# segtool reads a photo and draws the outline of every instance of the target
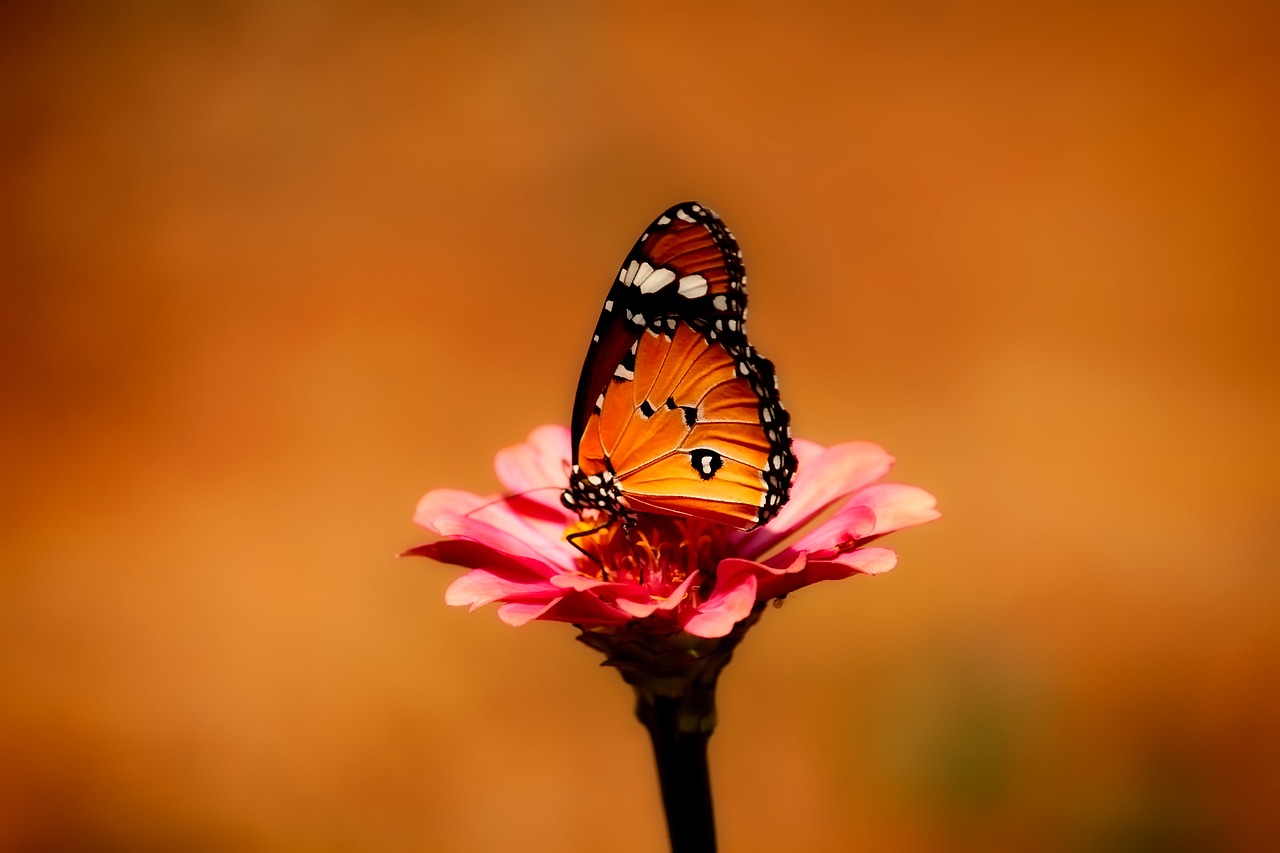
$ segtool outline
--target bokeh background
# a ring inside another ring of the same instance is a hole
[[[455,569],[393,556],[426,538],[408,516],[429,487],[496,488],[490,457],[540,423],[566,422],[586,341],[615,267],[650,217],[674,201],[696,198],[720,211],[742,242],[752,280],[752,337],[777,364],[798,434],[818,440],[874,439],[900,458],[894,477],[935,491],[945,519],[899,536],[897,571],[806,590],[764,618],[724,678],[712,760],[724,850],[1265,850],[1280,839],[1277,317],[1277,66],[1277,7],[1263,3],[655,3],[48,3],[0,10],[0,380],[3,397],[0,602],[0,848],[8,850],[659,851],[665,842],[650,754],[625,686],[560,624],[513,628],[442,604]]]

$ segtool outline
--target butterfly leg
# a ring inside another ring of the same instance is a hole
[[[575,541],[579,538],[593,535],[605,529],[612,523],[613,519],[608,519],[596,527],[566,535],[566,541],[590,560],[600,566],[602,579],[606,581],[611,581],[608,569],[598,557],[584,548]]]
[[[634,547],[635,543],[634,534],[637,524],[637,516],[632,512],[625,512],[622,517],[622,528],[628,544]]]

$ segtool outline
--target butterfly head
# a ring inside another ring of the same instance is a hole
[[[599,473],[589,474],[583,472],[580,466],[575,463],[570,472],[570,486],[561,495],[562,505],[580,514],[592,510],[605,513],[613,517],[620,515],[622,511],[620,490],[611,466],[607,464]]]

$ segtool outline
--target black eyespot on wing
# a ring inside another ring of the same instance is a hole
[[[648,418],[652,417],[656,410],[654,408],[649,402],[648,400],[644,400],[639,407],[639,410],[644,417]]]
[[[713,450],[700,448],[691,451],[690,456],[691,467],[704,480],[710,480],[723,465],[723,460],[720,454]]]
[[[693,427],[697,420],[697,406],[682,406],[682,412],[686,426]]]

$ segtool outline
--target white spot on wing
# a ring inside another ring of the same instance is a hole
[[[727,295],[721,294],[713,298],[713,306],[715,310],[722,311],[727,310]]]
[[[623,280],[626,285],[632,285],[639,268],[639,262],[633,259],[627,268],[625,279]]]
[[[607,312],[611,312],[613,308],[613,304],[614,304],[612,300],[607,300],[604,304],[604,310]]]
[[[652,293],[660,290],[672,281],[675,277],[675,272],[665,268],[652,271],[652,273],[646,277],[640,287],[641,293]],[[637,280],[639,284],[639,277]]]
[[[680,295],[689,298],[694,298],[702,296],[708,291],[708,285],[706,279],[702,276],[697,274],[685,275],[679,280],[678,291]]]
[[[663,215],[657,221],[658,226],[664,226],[670,223],[671,221],[670,217]]]
[[[696,220],[682,209],[676,211],[676,217],[690,223],[694,223]]]

